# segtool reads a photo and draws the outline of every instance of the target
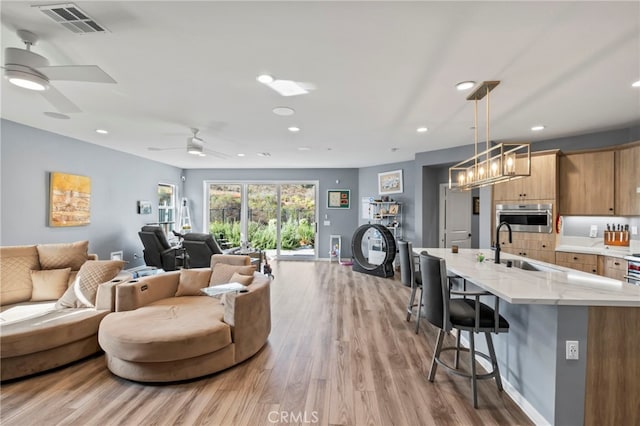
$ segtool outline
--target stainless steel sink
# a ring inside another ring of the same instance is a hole
[[[560,270],[550,267],[543,265],[522,260],[502,259],[501,263],[506,265],[511,261],[511,267],[521,269],[521,270],[532,271],[557,272],[561,272]]]

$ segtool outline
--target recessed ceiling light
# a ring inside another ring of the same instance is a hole
[[[419,133],[424,133],[428,131],[428,128],[426,127],[419,127],[415,130]]]
[[[256,154],[259,156],[264,157],[270,157],[271,155],[270,153],[266,152],[261,152]]]
[[[302,146],[297,148],[299,149],[297,150],[302,151],[310,151],[311,149],[310,147]]]
[[[237,156],[239,157],[243,157],[246,155],[243,153],[238,153]]]
[[[96,133],[103,134],[108,134],[109,132],[107,130],[103,129],[95,129]]]
[[[457,84],[456,85],[456,89],[460,91],[471,89],[475,84],[475,82],[473,81],[464,81]]]
[[[257,81],[262,83],[265,84],[273,83],[274,79],[271,75],[264,74],[257,76]]]
[[[272,110],[274,114],[281,116],[290,116],[294,114],[295,112],[292,108],[286,107],[276,107]]]
[[[637,81],[633,83],[632,82],[632,87],[640,87],[640,80]]]
[[[534,131],[540,131],[545,129],[545,126],[541,125],[538,125],[531,127],[531,130]]]
[[[68,115],[56,112],[44,112],[44,116],[45,115],[51,118],[62,119],[70,119],[70,115],[69,117]]]
[[[299,132],[300,130],[300,128],[298,127],[292,126],[287,129],[291,132]]]

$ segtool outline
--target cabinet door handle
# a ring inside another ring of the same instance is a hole
[[[573,260],[578,260],[578,258],[577,257],[573,257]]]
[[[613,208],[609,208],[609,211],[613,211],[614,209]]]
[[[591,270],[593,271],[591,272],[596,273],[596,270],[594,269]]]
[[[618,262],[614,262],[614,265],[618,266],[621,264]]]
[[[546,248],[546,245],[544,244],[541,246],[544,248]]]

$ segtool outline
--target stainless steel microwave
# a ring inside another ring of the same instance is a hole
[[[496,226],[502,222],[507,222],[511,227],[512,231],[517,232],[544,233],[551,233],[553,230],[553,213],[551,204],[496,204]]]

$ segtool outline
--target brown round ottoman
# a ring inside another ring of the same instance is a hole
[[[98,335],[100,345],[105,352],[109,370],[120,377],[138,381],[155,382],[178,381],[203,376],[229,367],[234,364],[234,346],[232,342],[231,327],[223,321],[224,315],[224,307],[218,299],[205,296],[186,296],[166,298],[134,310],[109,314],[101,322]]]

